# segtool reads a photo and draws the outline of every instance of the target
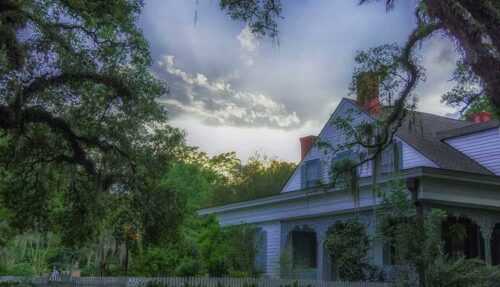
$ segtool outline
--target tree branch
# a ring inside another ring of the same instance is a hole
[[[491,98],[492,102],[500,114],[500,95],[498,92],[500,89],[500,33],[498,27],[500,23],[498,16],[498,11],[493,14],[490,1],[473,1],[451,0],[425,0],[430,15],[440,20],[452,36],[456,38],[465,52],[467,64],[471,66],[475,74],[479,76],[485,85],[486,94]]]
[[[64,73],[58,76],[38,78],[34,80],[27,86],[23,89],[22,94],[26,97],[52,87],[56,87],[68,84],[75,83],[73,82],[79,83],[83,81],[88,81],[93,82],[97,84],[102,84],[112,88],[123,98],[131,98],[131,92],[128,88],[123,82],[120,78],[109,75],[94,73]]]
[[[96,176],[98,174],[94,162],[88,157],[88,153],[85,149],[84,145],[95,147],[105,153],[113,151],[128,159],[127,153],[123,151],[115,145],[105,142],[94,137],[85,137],[77,134],[64,119],[57,117],[46,111],[36,107],[25,108],[19,112],[12,109],[4,105],[0,105],[0,128],[7,130],[11,130],[16,129],[26,123],[39,124],[43,124],[49,127],[54,132],[62,136],[69,146],[72,152],[71,156],[65,155],[60,155],[55,158],[59,161],[78,164],[84,168],[88,174]]]

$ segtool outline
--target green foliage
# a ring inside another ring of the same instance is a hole
[[[172,190],[159,191],[156,187],[168,164],[183,145],[183,133],[165,124],[166,112],[155,100],[166,92],[164,84],[155,78],[149,68],[151,62],[148,46],[137,26],[137,18],[142,7],[142,1],[27,1],[5,0],[0,7],[0,62],[4,63],[0,69],[0,128],[1,132],[0,153],[0,207],[8,210],[8,224],[19,232],[35,230],[59,232],[64,245],[81,247],[98,236],[103,222],[109,215],[105,206],[116,193],[126,193],[139,203],[171,201],[175,196]],[[144,238],[156,241],[166,234],[156,234],[154,230],[167,225],[149,226],[149,219],[155,216],[138,204],[135,210],[143,220]],[[156,218],[173,219],[178,211],[171,207]]]
[[[176,267],[175,272],[177,276],[186,277],[190,277],[195,276],[201,274],[202,269],[201,262],[198,260],[191,258],[184,258],[178,266]]]
[[[237,169],[233,169],[233,173],[224,181],[222,185],[218,185],[215,190],[213,195],[208,203],[209,206],[221,205],[236,202],[249,200],[279,194],[283,186],[291,175],[295,168],[295,164],[274,159],[270,159],[257,153],[255,156],[250,158],[247,164],[238,167]]]
[[[342,188],[351,192],[355,206],[359,206],[359,177],[357,171],[358,162],[354,160],[349,158],[332,161],[332,166],[330,169],[331,185],[336,188]]]
[[[329,253],[334,259],[334,264],[337,269],[337,274],[340,280],[349,281],[363,281],[367,279],[368,272],[371,268],[367,261],[367,254],[370,242],[364,225],[356,220],[353,220],[344,222],[338,221],[328,230],[328,236],[325,242],[325,245]]]
[[[26,276],[39,275],[43,274],[49,271],[48,261],[58,252],[59,238],[53,234],[27,233],[16,236],[8,242],[8,244],[0,250],[0,270],[3,274],[8,275]]]
[[[486,93],[484,86],[480,79],[474,72],[471,67],[462,61],[458,61],[454,72],[451,78],[455,81],[455,86],[444,94],[442,95],[441,102],[443,102],[459,111],[463,119],[469,119],[472,114],[485,111],[492,113],[493,117],[498,118],[497,109],[495,108],[491,99]]]
[[[448,258],[444,256],[439,256],[431,261],[426,274],[426,286],[460,287],[478,286],[498,286],[500,279],[500,268],[488,266],[482,261],[477,259],[466,259],[462,258],[454,259]]]
[[[180,198],[186,199],[186,214],[194,214],[195,211],[206,202],[213,193],[214,185],[216,183],[217,175],[212,171],[208,169],[204,169],[196,163],[173,162],[166,174],[162,178],[160,184],[165,188],[169,188],[176,191]]]
[[[202,205],[219,204],[276,194],[295,166],[285,162],[257,158],[242,166],[234,152],[211,157],[185,145],[183,132],[167,125],[166,111],[156,100],[166,92],[166,86],[154,76],[150,70],[151,60],[147,43],[136,25],[144,1],[136,0],[98,1],[27,1],[7,0],[0,4],[0,252],[0,264],[5,272],[38,274],[51,268],[50,264],[57,264],[68,270],[79,264],[88,273],[98,274],[154,273],[183,274],[206,273],[208,269],[220,269],[224,272],[256,273],[251,266],[252,249],[246,245],[241,257],[217,264],[243,246],[241,242],[250,238],[250,231],[223,230],[214,244],[201,239],[203,234],[220,227],[205,226],[194,214]],[[281,8],[269,2],[249,3],[261,13],[228,12],[247,3],[221,2],[221,7],[233,16],[251,22],[251,29],[265,34],[277,27],[269,16],[278,14]],[[220,249],[214,258],[200,257],[204,247],[212,245]],[[236,249],[226,248],[223,242],[234,238],[242,240],[234,242]],[[31,255],[25,255],[20,242],[29,242]],[[20,238],[28,234],[37,234],[37,239]],[[53,234],[57,239],[54,243],[48,236]]]
[[[425,286],[496,286],[500,277],[500,268],[488,266],[483,262],[477,259],[470,259],[449,257],[444,253],[441,232],[442,220],[447,217],[445,211],[434,209],[423,217],[423,225],[419,226],[414,207],[407,192],[400,183],[395,183],[392,190],[384,196],[382,207],[377,212],[380,237],[388,244],[392,245],[397,264],[415,267],[422,266]],[[395,286],[414,286],[413,278],[402,273]],[[459,230],[458,234],[464,232]]]
[[[179,251],[175,248],[169,247],[165,248],[155,247],[151,247],[146,249],[143,253],[138,256],[132,266],[131,265],[132,272],[146,276],[154,277],[155,276],[174,276],[174,271],[179,264],[182,257],[179,256]]]
[[[281,10],[281,1],[277,0],[258,0],[254,1],[236,0],[221,0],[219,3],[222,10],[226,12],[230,17],[236,20],[240,20],[246,22],[250,27],[252,32],[261,35],[268,35],[274,38],[278,36],[278,27],[276,19],[280,18]]]
[[[358,85],[363,80],[363,76],[369,73],[378,80],[380,89],[380,98],[388,103],[392,103],[396,96],[399,89],[405,82],[399,77],[395,76],[403,73],[403,68],[399,59],[401,52],[401,47],[395,44],[386,44],[363,51],[358,51],[355,58],[356,66],[353,75],[350,87],[351,93],[357,93]]]
[[[215,218],[209,218],[204,224],[203,230],[200,234],[199,239],[199,248],[202,261],[205,265],[204,268],[210,276],[239,275],[254,276],[258,274],[255,264],[256,250],[257,243],[256,230],[254,227],[245,225],[225,228],[221,228],[218,224]]]
[[[28,287],[33,285],[25,283],[10,281],[3,281],[5,282],[0,282],[0,287]]]
[[[293,273],[293,268],[292,253],[291,246],[287,245],[284,250],[281,250],[279,264],[280,262],[280,272],[281,278],[286,278]]]

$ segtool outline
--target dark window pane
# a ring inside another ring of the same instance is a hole
[[[294,231],[292,234],[293,256],[293,266],[297,268],[316,268],[316,256],[317,248],[316,243],[316,236],[314,232]]]

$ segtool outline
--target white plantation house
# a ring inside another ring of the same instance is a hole
[[[443,224],[443,238],[447,253],[481,258],[491,264],[500,264],[500,122],[491,119],[491,115],[485,112],[476,114],[471,121],[457,120],[426,113],[415,112],[413,116],[407,118],[396,133],[393,145],[382,153],[380,175],[376,177],[381,186],[394,178],[395,172],[406,181],[410,192],[416,192],[425,211],[437,206],[448,212],[448,218]],[[283,254],[288,251],[292,272],[286,275],[298,278],[335,280],[335,256],[327,255],[324,242],[330,227],[337,221],[357,217],[366,225],[368,233],[373,235],[376,229],[372,206],[380,203],[380,199],[374,199],[371,187],[372,179],[372,165],[369,161],[358,168],[360,191],[359,201],[356,205],[351,192],[338,187],[329,189],[330,174],[329,167],[331,162],[360,151],[352,150],[333,154],[315,145],[316,137],[310,136],[301,139],[302,151],[302,160],[279,195],[200,210],[199,215],[215,214],[221,225],[254,224],[260,228],[263,240],[259,252],[259,261],[266,276],[273,277],[284,277]],[[350,115],[354,124],[366,121],[372,121],[381,107],[376,96],[368,104],[345,98],[341,101],[318,136],[320,141],[336,146],[345,140],[344,132],[332,123],[339,117]],[[374,239],[370,247],[369,260],[385,270],[391,270],[392,261],[390,248]],[[465,226],[467,237],[458,239],[445,235],[448,225],[459,222]]]

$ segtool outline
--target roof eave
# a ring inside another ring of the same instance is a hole
[[[447,179],[464,182],[486,184],[500,186],[500,176],[478,174],[460,171],[429,167],[418,167],[405,170],[401,174],[386,176],[379,176],[378,184],[393,180],[398,177],[402,179],[409,178],[418,178],[425,177],[432,178]],[[322,186],[317,188],[304,189],[282,193],[273,196],[247,201],[220,206],[201,209],[197,212],[199,216],[221,213],[267,205],[321,195],[325,195],[326,193],[337,192],[343,190],[338,188],[330,189],[326,186]],[[361,178],[360,187],[370,186],[372,182],[372,177]]]

